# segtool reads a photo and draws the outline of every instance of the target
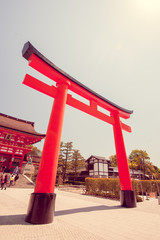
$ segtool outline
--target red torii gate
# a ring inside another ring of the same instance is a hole
[[[57,167],[63,122],[65,109],[65,105],[67,104],[75,108],[91,115],[112,125],[113,127],[119,174],[121,190],[121,205],[125,207],[136,207],[136,203],[134,191],[132,189],[132,185],[130,177],[126,152],[123,137],[122,130],[129,132],[131,132],[131,127],[121,122],[120,118],[128,119],[133,112],[117,105],[93,91],[64,72],[47,59],[32,46],[30,42],[26,42],[22,51],[23,57],[27,59],[30,66],[44,75],[56,82],[56,87],[50,86],[27,74],[26,75],[23,84],[24,84],[49,96],[54,98],[54,102],[51,113],[49,123],[45,140],[38,174],[34,192],[31,196],[25,221],[35,224],[40,224],[49,223],[53,221],[56,194],[54,192],[56,177]],[[88,105],[78,100],[68,93],[68,89],[75,93],[88,100],[90,104]],[[110,112],[110,116],[97,110],[99,106]]]

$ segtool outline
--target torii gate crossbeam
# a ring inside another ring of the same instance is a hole
[[[113,125],[116,152],[118,165],[121,190],[121,205],[127,207],[136,207],[135,196],[131,182],[128,165],[126,152],[123,137],[122,130],[129,132],[131,132],[131,127],[121,122],[120,117],[125,119],[129,118],[133,111],[125,109],[115,104],[96,93],[64,72],[47,59],[28,42],[27,41],[22,51],[23,57],[27,59],[30,66],[44,75],[56,82],[56,87],[47,84],[27,74],[26,75],[23,84],[54,98],[53,107],[51,113],[44,145],[38,174],[34,192],[31,196],[27,214],[26,221],[35,224],[43,224],[52,222],[54,214],[55,195],[54,192],[56,177],[58,159],[63,123],[65,109],[65,105],[67,104],[73,107],[110,124]],[[73,92],[88,100],[89,104],[85,104],[83,101],[78,100],[68,93],[68,89]],[[99,106],[110,112],[110,116],[97,110]]]

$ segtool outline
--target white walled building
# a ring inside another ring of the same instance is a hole
[[[92,155],[86,160],[88,167],[87,166],[88,170],[87,168],[90,177],[106,177],[106,178],[108,177],[109,167],[110,160],[105,159],[107,158]]]

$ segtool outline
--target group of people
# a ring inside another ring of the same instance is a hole
[[[19,178],[18,172],[17,174],[3,173],[1,175],[1,190],[4,190],[2,189],[6,190],[7,186],[9,187],[15,185],[16,182]]]

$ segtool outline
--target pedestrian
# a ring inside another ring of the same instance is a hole
[[[8,173],[8,177],[7,181],[8,179],[7,184],[9,188],[10,186],[10,181],[11,175],[12,174]]]
[[[19,175],[17,173],[14,179],[15,182],[14,185],[19,178]]]
[[[3,190],[5,179],[5,177],[3,173],[1,175],[1,190]]]
[[[10,178],[10,185],[11,187],[14,183],[14,175],[12,174]]]
[[[5,191],[7,186],[8,180],[8,178],[7,173],[4,178],[4,189]]]
[[[19,167],[17,165],[13,172],[13,174],[17,174],[19,171]]]
[[[3,166],[3,172],[4,174],[6,170],[6,166]]]

